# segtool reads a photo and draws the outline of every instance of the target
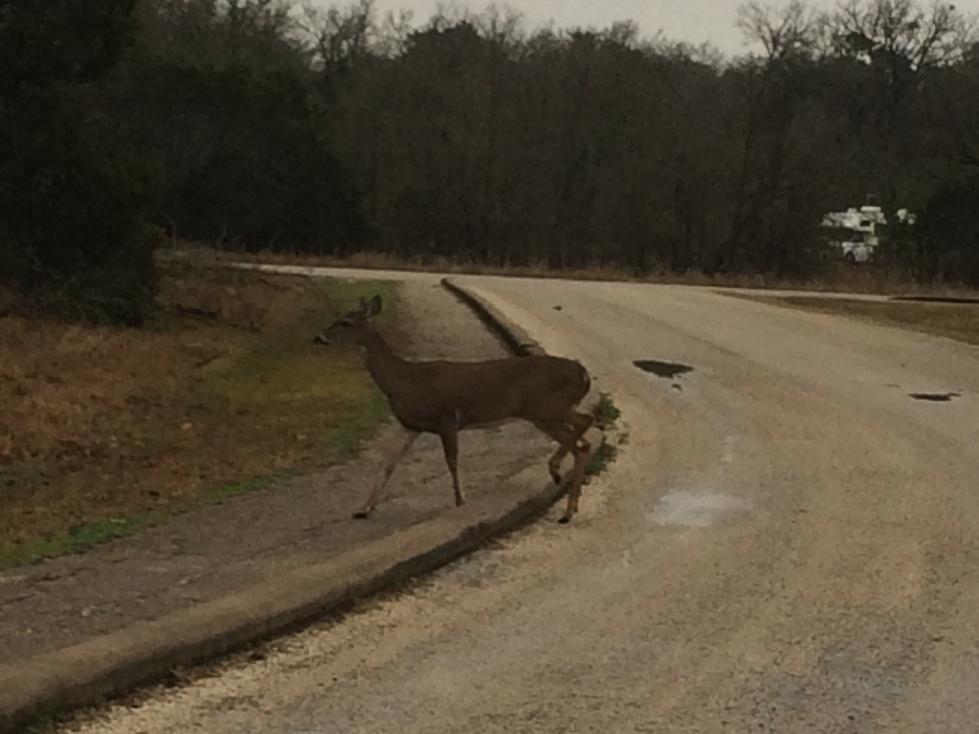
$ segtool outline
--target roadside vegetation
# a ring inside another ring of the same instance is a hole
[[[617,457],[619,446],[627,442],[627,435],[620,433],[618,422],[621,413],[609,394],[602,392],[591,411],[595,419],[595,426],[602,432],[602,439],[598,446],[593,447],[586,469],[586,476],[596,475],[604,472]]]
[[[142,330],[69,324],[17,315],[0,319],[0,503],[0,567],[66,551],[162,522],[170,515],[267,484],[273,479],[348,459],[389,415],[386,403],[352,352],[326,355],[311,337],[354,299],[377,292],[396,305],[390,282],[347,284],[229,270],[174,269],[163,273],[157,308]],[[390,311],[380,323],[389,325]]]
[[[827,264],[807,277],[779,277],[772,274],[686,272],[682,273],[660,272],[641,274],[629,268],[613,265],[558,269],[550,267],[546,262],[528,263],[524,265],[496,265],[473,262],[463,258],[411,256],[407,258],[383,253],[365,252],[343,257],[281,253],[240,253],[217,249],[212,245],[165,238],[158,255],[162,261],[177,260],[201,264],[240,262],[262,263],[304,267],[317,267],[505,276],[516,278],[562,279],[603,282],[630,282],[728,288],[791,290],[850,293],[958,296],[973,296],[976,290],[959,283],[914,280],[897,272],[874,266],[852,266],[843,262]]]
[[[772,6],[746,1],[737,20],[751,51],[730,59],[709,46],[694,48],[661,36],[644,39],[630,21],[602,29],[532,29],[510,10],[443,9],[428,19],[379,12],[372,0],[315,9],[294,0],[61,0],[29,3],[0,0],[0,197],[7,213],[0,221],[0,306],[13,294],[60,318],[137,326],[151,316],[159,280],[152,255],[161,242],[207,242],[234,253],[307,254],[349,263],[365,255],[418,267],[492,268],[505,272],[603,273],[624,277],[773,285],[803,283],[876,290],[917,285],[970,288],[979,285],[979,49],[975,18],[948,2],[849,0],[825,12],[798,0]],[[873,265],[846,268],[828,258],[817,229],[823,213],[863,204],[870,194],[890,219],[903,206],[920,215],[914,229],[892,228]]]
[[[889,300],[872,300],[794,296],[771,296],[726,293],[727,295],[777,306],[848,317],[883,325],[902,328],[917,332],[940,336],[979,346],[979,303],[954,303]]]

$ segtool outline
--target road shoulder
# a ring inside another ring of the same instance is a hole
[[[539,463],[550,447],[532,428],[514,424],[497,431],[465,433],[460,464],[472,498],[465,508],[453,509],[437,440],[417,448],[395,475],[389,498],[369,523],[350,521],[348,508],[360,498],[376,464],[382,436],[354,464],[290,482],[290,486],[256,492],[178,519],[168,525],[75,555],[11,571],[0,577],[5,666],[0,667],[0,731],[14,731],[26,721],[116,696],[166,675],[173,667],[193,665],[296,628],[347,606],[356,599],[436,568],[543,513],[564,491],[548,482]],[[417,356],[452,358],[494,357],[506,353],[469,312],[441,287],[414,285],[404,290],[405,303],[414,320],[411,333],[433,335],[412,345]],[[228,558],[228,549],[245,537],[263,539],[236,559]]]

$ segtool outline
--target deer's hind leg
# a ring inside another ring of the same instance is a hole
[[[580,413],[575,413],[571,420],[574,426],[574,438],[572,452],[575,458],[572,486],[569,493],[566,511],[560,522],[565,523],[569,522],[572,516],[577,513],[580,496],[588,461],[591,453],[591,443],[584,438],[585,432],[590,428],[594,421],[594,417],[590,414]]]
[[[560,468],[563,460],[571,451],[570,447],[559,441],[559,447],[548,463],[549,472],[555,484],[560,484],[561,478]],[[593,415],[582,413],[574,413],[569,420],[573,426],[573,430],[576,434],[575,442],[590,428],[594,421]]]
[[[382,472],[378,477],[370,494],[362,509],[355,513],[354,517],[360,519],[367,518],[376,506],[380,493],[392,474],[395,467],[417,438],[420,433],[407,429],[403,429],[403,433],[399,440],[386,454]]]
[[[566,510],[559,522],[566,524],[577,511],[587,463],[591,448],[590,443],[582,437],[594,421],[591,415],[580,413],[574,413],[567,420],[548,423],[534,423],[538,428],[559,443],[559,448],[549,461],[551,475],[555,482],[560,482],[560,462],[569,453],[574,455],[575,461],[571,487],[569,492]]]

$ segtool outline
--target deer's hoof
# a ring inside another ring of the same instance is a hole
[[[559,473],[551,471],[551,477],[555,484],[558,485],[561,483],[561,476]]]
[[[558,522],[560,523],[558,524],[567,524],[570,522],[571,518],[570,516],[562,516]]]
[[[370,510],[361,510],[354,513],[352,517],[356,519],[365,519],[369,518]]]

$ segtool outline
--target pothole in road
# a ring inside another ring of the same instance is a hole
[[[936,402],[950,402],[952,399],[961,397],[961,393],[955,392],[950,392],[948,393],[910,393],[909,396],[913,399],[921,401]]]
[[[693,367],[686,365],[677,363],[654,360],[635,360],[634,365],[640,369],[664,379],[673,379],[693,371]]]
[[[658,524],[691,527],[708,527],[726,515],[751,509],[751,503],[746,500],[722,493],[681,491],[670,491],[661,498],[651,514],[652,520]]]

